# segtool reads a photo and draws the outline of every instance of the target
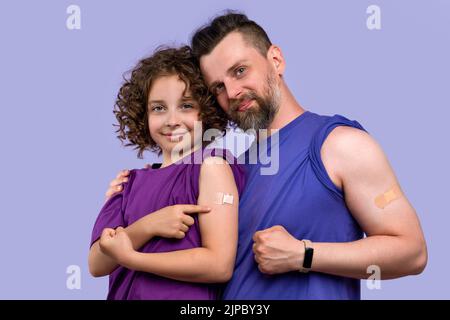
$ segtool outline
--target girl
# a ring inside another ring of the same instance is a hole
[[[161,152],[163,160],[162,164],[143,169],[131,170],[122,192],[111,197],[102,208],[93,228],[89,258],[89,270],[94,277],[109,275],[109,288],[108,299],[217,299],[221,283],[229,280],[233,272],[237,245],[237,231],[239,196],[244,186],[244,176],[241,165],[234,165],[235,161],[227,161],[216,152],[207,151],[209,156],[199,163],[195,160],[204,155],[205,147],[200,139],[196,139],[193,133],[196,122],[202,120],[203,129],[216,129],[223,133],[227,124],[227,118],[210,95],[201,77],[199,67],[188,46],[177,49],[159,49],[154,55],[139,62],[119,91],[114,112],[118,121],[118,137],[138,150],[139,158],[145,149]],[[232,158],[227,154],[226,159]]]

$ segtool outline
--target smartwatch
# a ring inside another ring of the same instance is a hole
[[[305,251],[304,249],[304,254],[303,265],[301,266],[299,271],[303,273],[307,273],[310,271],[312,264],[313,255],[314,253],[314,249],[310,240],[303,239],[302,242],[304,243]]]

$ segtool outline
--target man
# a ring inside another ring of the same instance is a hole
[[[285,62],[280,48],[272,44],[264,30],[242,14],[229,13],[218,17],[195,33],[192,39],[192,47],[199,60],[205,81],[225,112],[241,129],[261,129],[278,130],[279,172],[273,175],[260,175],[261,163],[247,165],[247,186],[240,200],[239,217],[239,244],[234,274],[224,291],[223,299],[360,299],[360,279],[366,279],[375,270],[382,280],[422,273],[427,263],[426,243],[415,211],[401,190],[393,171],[380,147],[360,125],[341,116],[327,117],[305,111],[295,99],[284,80]],[[127,175],[123,171],[111,184],[107,197],[116,192]]]

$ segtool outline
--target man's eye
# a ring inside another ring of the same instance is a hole
[[[246,68],[244,67],[238,67],[240,68],[236,69],[236,76],[241,76],[246,70]]]
[[[218,84],[214,89],[214,93],[216,96],[220,94],[223,90],[224,89],[224,85],[222,84]]]

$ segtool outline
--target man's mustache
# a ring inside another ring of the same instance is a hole
[[[254,92],[249,92],[242,96],[238,99],[230,99],[230,108],[231,112],[237,112],[237,109],[238,111],[240,105],[245,101],[252,100],[258,100],[259,98],[259,96]]]

